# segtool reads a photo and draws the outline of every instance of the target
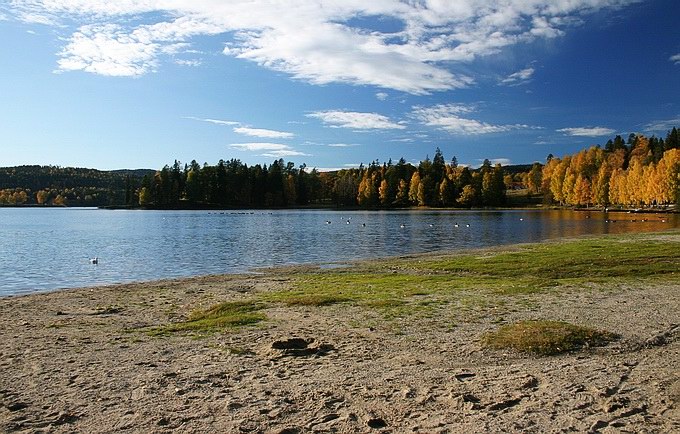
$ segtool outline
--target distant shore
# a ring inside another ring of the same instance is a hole
[[[259,275],[211,276],[78,289],[0,298],[0,432],[103,432],[210,432],[296,433],[309,432],[543,432],[554,426],[579,432],[609,430],[672,432],[680,429],[680,344],[677,314],[680,310],[679,231],[603,237],[487,249],[450,255],[428,254],[350,264],[346,268],[322,270],[312,265],[265,270]],[[502,326],[526,319],[556,320],[612,332],[619,339],[605,346],[549,357],[484,347],[484,335]],[[216,306],[239,308],[234,317],[223,317]]]

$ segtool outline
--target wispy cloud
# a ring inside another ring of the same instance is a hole
[[[536,69],[530,67],[511,74],[507,77],[505,79],[501,80],[501,84],[511,86],[515,86],[528,83],[531,79]]]
[[[334,143],[326,145],[329,147],[343,148],[360,146],[361,145],[357,144],[339,143]]]
[[[377,92],[375,95],[377,99],[381,101],[385,101],[389,96],[387,93],[383,92]]]
[[[183,118],[193,120],[204,122],[220,125],[232,126],[241,124],[240,122],[225,120],[214,119],[208,118],[186,117]]]
[[[201,66],[202,65],[202,61],[198,60],[194,60],[176,59],[174,62],[179,65],[193,67]]]
[[[421,122],[425,125],[435,127],[452,134],[463,135],[476,135],[498,133],[521,129],[526,129],[537,128],[524,124],[496,125],[473,119],[466,117],[461,117],[462,114],[468,114],[474,111],[474,107],[457,104],[441,104],[430,107],[422,107],[418,106],[413,108],[412,116]]]
[[[680,115],[672,119],[662,120],[656,120],[649,123],[644,126],[644,131],[653,132],[666,132],[670,130],[674,127],[680,127]]]
[[[383,115],[375,113],[356,112],[344,111],[336,111],[331,110],[327,111],[319,111],[307,114],[306,116],[319,119],[332,128],[344,128],[360,130],[406,129],[404,125],[392,121],[387,117]]]
[[[669,60],[677,65],[678,64],[680,64],[680,53],[679,53],[670,57]]]
[[[575,127],[571,128],[562,128],[555,131],[560,132],[570,136],[597,137],[609,135],[613,134],[616,130],[610,128],[602,127]]]
[[[232,130],[236,133],[240,134],[254,137],[269,138],[283,138],[285,139],[294,137],[294,134],[289,132],[284,132],[266,129],[243,127],[237,127]]]
[[[298,151],[288,145],[275,143],[257,142],[259,143],[244,143],[230,144],[229,147],[236,150],[254,152],[260,152],[259,156],[271,158],[278,158],[294,156],[310,156],[310,154]]]
[[[468,87],[475,81],[461,64],[539,39],[560,37],[588,14],[604,9],[621,7],[640,0],[509,0],[501,2],[473,0],[439,1],[411,1],[383,0],[374,2],[322,0],[296,3],[295,8],[288,2],[273,2],[266,0],[160,0],[154,1],[112,0],[13,0],[7,8],[11,15],[26,22],[56,25],[77,23],[80,27],[68,37],[58,56],[58,69],[62,71],[80,70],[109,76],[136,76],[159,70],[167,53],[165,47],[178,43],[191,44],[196,37],[220,34],[226,44],[225,55],[242,59],[314,84],[339,83],[374,86],[417,94]],[[355,17],[387,18],[403,22],[403,29],[393,33],[354,25]],[[139,16],[145,16],[145,22],[140,24]]]

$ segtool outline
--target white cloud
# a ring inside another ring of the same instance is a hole
[[[503,166],[511,165],[512,163],[512,161],[510,159],[506,158],[496,158],[494,159],[490,159],[491,164],[494,165],[499,164]]]
[[[663,120],[659,120],[653,121],[644,126],[644,131],[653,132],[666,132],[670,130],[674,127],[680,127],[680,115],[672,119]]]
[[[293,133],[264,129],[244,127],[237,127],[232,130],[239,134],[255,137],[268,138],[290,138],[295,137]]]
[[[523,84],[528,83],[532,77],[535,71],[534,68],[530,67],[511,74],[507,77],[501,81],[501,83],[507,85],[511,86],[515,86]]]
[[[339,143],[332,143],[334,144],[329,144],[326,146],[331,147],[344,148],[349,147],[353,147],[360,146],[359,144],[355,144]]]
[[[179,65],[183,66],[196,67],[202,65],[202,62],[199,60],[192,60],[176,59],[174,62]]]
[[[331,111],[320,111],[307,114],[306,116],[319,119],[333,128],[346,128],[358,130],[400,129],[406,129],[404,125],[392,121],[386,116],[375,113],[354,112],[344,111]]]
[[[680,53],[674,55],[669,58],[670,61],[676,64],[680,64]]]
[[[435,127],[452,134],[465,135],[476,135],[506,132],[511,130],[537,128],[522,124],[502,125],[495,125],[473,119],[461,117],[460,115],[470,113],[475,110],[471,107],[458,104],[442,104],[430,107],[414,107],[411,115],[425,125]]]
[[[158,45],[141,41],[123,30],[120,26],[112,24],[92,25],[83,26],[71,38],[60,54],[61,59],[58,60],[59,69],[63,71],[80,70],[106,76],[132,76],[141,75],[156,69],[157,64],[156,57],[158,49]]]
[[[576,127],[572,128],[562,128],[555,131],[571,136],[596,137],[610,135],[614,133],[616,130],[604,127]]]
[[[256,63],[265,68],[286,73],[297,79],[316,84],[339,83],[374,86],[417,94],[468,87],[475,82],[460,64],[498,53],[510,47],[540,39],[554,38],[562,35],[590,13],[604,9],[621,7],[641,0],[504,0],[409,1],[389,0],[322,0],[291,3],[283,1],[252,0],[13,0],[7,8],[12,15],[26,22],[56,25],[78,23],[81,28],[65,38],[66,42],[59,54],[58,68],[62,71],[80,70],[103,75],[134,76],[158,70],[168,53],[166,47],[176,44],[191,44],[195,37],[218,34],[225,44],[224,54]],[[398,32],[390,33],[354,25],[352,20],[357,17],[396,20],[404,25]]]
[[[375,95],[377,99],[381,101],[385,101],[389,96],[387,93],[383,92],[377,92]]]
[[[240,125],[240,122],[224,120],[214,119],[208,118],[186,117],[184,118],[203,122],[206,122],[218,125],[225,125],[227,126]]]
[[[294,156],[309,156],[311,155],[295,150],[289,145],[274,143],[258,142],[260,143],[251,143],[229,144],[230,148],[242,151],[261,152],[259,156],[271,158],[278,158]]]
[[[0,14],[0,21],[8,21],[9,19],[9,17],[3,13],[1,11]]]

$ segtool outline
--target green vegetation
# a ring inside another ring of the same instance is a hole
[[[186,321],[175,323],[160,327],[154,328],[149,332],[153,335],[165,335],[177,332],[195,332],[208,333],[220,331],[226,329],[249,325],[262,321],[266,318],[264,314],[258,311],[263,309],[264,305],[255,301],[237,301],[233,302],[225,302],[217,304],[205,310],[198,310],[193,312]]]
[[[459,290],[474,290],[509,295],[517,295],[539,292],[566,285],[582,285],[590,283],[606,283],[610,285],[627,279],[650,278],[680,279],[680,249],[676,243],[650,240],[628,241],[619,237],[585,239],[555,243],[534,244],[496,251],[444,256],[424,256],[413,259],[390,259],[355,267],[292,275],[292,289],[263,295],[267,301],[297,304],[322,305],[343,302],[375,307],[384,306],[399,306],[416,301],[423,304],[420,296],[445,298]]]
[[[680,283],[680,249],[676,231],[666,234],[622,235],[513,246],[461,254],[430,255],[366,262],[344,268],[308,271],[277,270],[278,274],[285,273],[287,289],[257,293],[248,301],[221,303],[208,309],[195,312],[185,321],[153,329],[152,334],[165,334],[184,331],[209,332],[256,323],[265,319],[262,309],[275,304],[324,308],[332,305],[343,304],[379,311],[386,319],[412,316],[442,318],[442,326],[447,321],[458,321],[456,314],[477,312],[482,315],[492,315],[491,322],[502,323],[509,298],[517,298],[513,305],[528,309],[532,306],[533,295],[546,291],[589,288],[609,290],[628,283],[661,279],[665,282]],[[517,348],[537,347],[536,352],[556,351],[550,347],[552,339],[556,339],[554,347],[567,351],[579,345],[592,345],[605,335],[543,322],[520,324],[520,329],[505,329],[499,342],[525,330],[541,329],[537,339],[545,339],[546,343],[517,344]]]
[[[585,347],[602,346],[615,339],[615,335],[609,333],[558,321],[532,320],[522,321],[501,327],[497,331],[487,334],[484,338],[484,344],[490,348],[499,349],[510,349],[542,355],[554,355],[577,350]]]

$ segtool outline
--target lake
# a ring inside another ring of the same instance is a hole
[[[464,249],[592,234],[656,231],[679,226],[678,215],[577,212],[563,210],[443,211],[385,211],[282,210],[272,211],[148,211],[63,208],[0,208],[0,296],[66,288],[197,275],[244,272],[260,267],[309,263],[334,263],[342,261],[436,251],[458,251]],[[89,260],[96,256],[100,262],[94,266]]]

